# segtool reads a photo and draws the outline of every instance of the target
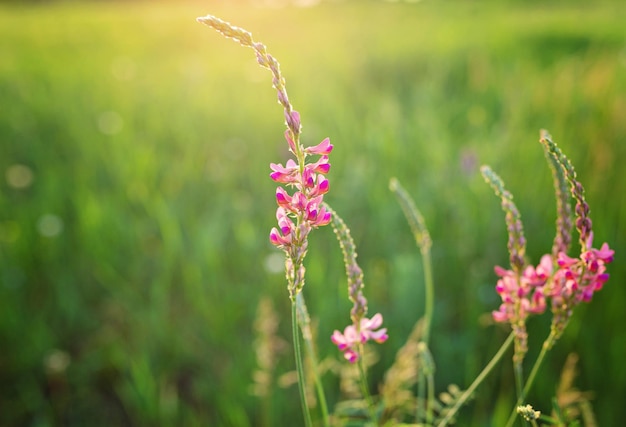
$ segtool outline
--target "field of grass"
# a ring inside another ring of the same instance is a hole
[[[433,2],[329,1],[310,8],[256,8],[243,3],[56,3],[0,7],[0,426],[188,425],[245,427],[262,425],[262,402],[250,393],[256,363],[254,322],[260,298],[269,297],[279,318],[278,335],[290,341],[289,302],[283,274],[270,267],[280,253],[268,243],[268,234],[275,221],[275,184],[269,178],[269,163],[286,161],[282,116],[267,70],[258,68],[253,53],[194,21],[209,12],[251,31],[280,60],[292,103],[301,112],[306,146],[329,136],[334,145],[327,202],[348,222],[357,245],[371,312],[382,312],[390,334],[369,377],[374,388],[423,311],[421,261],[401,211],[387,187],[395,175],[417,201],[432,235],[436,300],[432,342],[438,392],[453,382],[465,388],[504,341],[508,330],[484,321],[498,305],[493,265],[507,265],[506,230],[500,205],[477,171],[480,164],[490,164],[514,195],[525,225],[529,258],[535,263],[552,246],[555,212],[550,172],[538,141],[539,129],[546,128],[574,163],[590,204],[597,246],[605,240],[616,250],[616,260],[609,268],[611,279],[590,305],[581,306],[543,368],[530,402],[547,412],[567,353],[579,354],[577,388],[594,392],[592,403],[599,425],[613,425],[626,418],[623,402],[626,383],[626,271],[622,256],[626,248],[626,63],[626,2]],[[307,261],[307,284],[304,291],[317,326],[320,355],[341,358],[327,336],[347,323],[349,307],[340,253],[330,226],[312,234]],[[459,425],[502,425],[515,399],[512,370],[509,356],[461,414]],[[301,418],[296,387],[276,387],[269,402],[270,425],[299,425]],[[549,314],[531,320],[530,360],[534,359],[549,328]],[[276,370],[279,376],[294,369],[291,350],[282,351]],[[339,398],[335,376],[324,377],[332,406]]]

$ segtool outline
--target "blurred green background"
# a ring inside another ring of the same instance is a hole
[[[0,426],[162,425],[261,426],[261,403],[250,392],[256,366],[254,320],[260,298],[271,299],[280,320],[278,333],[290,342],[289,303],[283,273],[273,268],[281,255],[267,240],[275,219],[274,183],[269,179],[269,163],[287,160],[282,112],[271,86],[271,74],[257,66],[253,53],[194,21],[209,12],[250,30],[281,62],[293,106],[302,113],[305,145],[315,144],[328,135],[334,144],[328,201],[351,227],[364,273],[370,313],[381,312],[391,335],[369,377],[374,388],[423,310],[421,263],[401,210],[388,190],[389,177],[397,176],[421,208],[432,235],[437,298],[432,340],[438,392],[453,382],[465,388],[501,345],[508,331],[484,321],[498,305],[493,265],[507,265],[506,232],[499,202],[477,172],[481,163],[491,164],[514,194],[526,227],[529,260],[536,262],[552,245],[555,212],[551,176],[538,141],[539,130],[546,127],[577,168],[591,208],[597,247],[605,240],[617,251],[609,282],[590,304],[578,308],[561,342],[550,354],[529,401],[547,412],[567,353],[580,354],[576,387],[593,392],[593,405],[599,425],[616,425],[626,417],[626,348],[624,266],[626,210],[626,3],[620,0],[591,2],[355,1],[298,2],[311,7],[261,7],[259,2],[127,2],[3,4],[0,13]],[[318,328],[320,355],[341,358],[327,336],[347,324],[349,307],[340,253],[329,226],[311,235],[305,295]],[[509,355],[460,417],[459,425],[502,425],[513,403],[513,379]],[[270,411],[273,425],[299,425],[301,417],[295,388],[274,388]],[[532,361],[549,329],[549,315],[530,320]],[[293,370],[293,356],[289,348],[280,354],[277,375]],[[339,399],[336,377],[324,377],[331,405]]]

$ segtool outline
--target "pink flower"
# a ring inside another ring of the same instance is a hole
[[[322,155],[318,161],[312,164],[307,165],[306,168],[309,170],[319,173],[324,174],[328,173],[330,169],[330,165],[328,156],[326,155]]]
[[[330,142],[329,138],[326,138],[316,146],[307,147],[304,151],[308,154],[328,155],[332,150],[333,146]]]
[[[544,288],[546,283],[550,277],[552,270],[552,260],[550,255],[544,255],[536,268],[532,266],[527,266],[520,276],[512,270],[507,270],[497,265],[494,270],[500,278],[497,282],[496,287],[496,292],[501,296],[502,302],[500,308],[496,311],[492,312],[493,319],[497,322],[507,322],[512,323],[524,322],[529,314],[540,314],[544,312],[546,307],[546,300],[544,294]]]
[[[283,236],[275,227],[271,229],[270,236],[270,242],[274,245],[279,247],[283,247],[288,245],[291,244],[291,235]]]
[[[297,179],[298,167],[294,160],[290,159],[286,162],[286,166],[284,167],[280,164],[271,163],[270,167],[273,171],[270,175],[271,179],[276,182],[283,183],[294,183]]]
[[[284,136],[295,159],[288,159],[285,165],[272,163],[270,177],[273,181],[295,189],[292,195],[283,187],[276,188],[275,198],[278,206],[276,214],[279,228],[273,227],[268,238],[272,244],[284,250],[287,256],[285,266],[290,298],[295,302],[295,297],[304,284],[304,270],[303,261],[308,243],[308,234],[314,228],[326,225],[331,221],[331,213],[324,208],[323,197],[329,190],[329,181],[321,175],[328,174],[330,167],[328,155],[334,148],[327,138],[315,146],[303,148],[299,141],[301,127],[300,114],[289,106],[285,91],[279,90],[279,101],[283,104],[287,129]],[[319,157],[314,163],[306,160],[311,154]],[[266,65],[271,68],[273,63],[265,57],[268,61]]]
[[[361,319],[361,334],[366,338],[364,342],[370,339],[374,340],[378,343],[382,343],[386,341],[388,337],[386,328],[375,330],[381,326],[383,321],[383,317],[379,312],[370,319],[365,318]]]
[[[285,208],[289,208],[292,202],[292,197],[281,187],[277,187],[276,192],[276,199],[279,206]]]
[[[351,363],[355,362],[359,359],[358,347],[370,340],[372,340],[378,343],[382,343],[386,341],[388,337],[386,328],[378,329],[382,324],[383,318],[381,314],[377,313],[371,319],[363,318],[360,321],[358,331],[355,325],[350,325],[345,328],[343,333],[336,329],[331,337],[331,341],[344,353],[344,357]]]

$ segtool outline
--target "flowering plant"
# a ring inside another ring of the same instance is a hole
[[[300,142],[301,118],[290,102],[279,64],[262,43],[254,41],[250,33],[209,14],[198,21],[254,50],[258,63],[271,71],[279,103],[283,108],[286,127],[285,136],[292,157],[283,164],[270,164],[270,178],[279,185],[275,194],[277,227],[271,228],[269,242],[285,253],[285,271],[292,310],[292,328],[298,386],[305,425],[313,426],[310,399],[305,386],[310,377],[306,376],[303,360],[306,355],[320,408],[322,425],[416,425],[445,426],[451,424],[459,411],[510,347],[514,345],[513,362],[517,391],[517,400],[507,425],[513,425],[518,415],[535,425],[537,419],[559,425],[567,421],[557,410],[557,418],[544,415],[525,402],[528,392],[547,353],[562,335],[577,305],[591,301],[593,294],[601,289],[608,279],[606,267],[613,259],[614,251],[605,243],[598,249],[593,247],[592,223],[582,187],[571,164],[546,131],[541,132],[540,140],[552,171],[557,202],[556,234],[551,253],[544,255],[536,267],[526,259],[526,242],[520,213],[500,177],[487,166],[481,167],[481,173],[501,200],[508,232],[509,268],[495,266],[497,279],[495,289],[503,302],[492,314],[494,322],[510,324],[512,332],[492,359],[465,391],[453,385],[437,399],[434,394],[434,359],[428,350],[434,303],[434,291],[430,253],[432,242],[423,217],[409,196],[396,179],[391,178],[390,189],[398,199],[423,258],[425,291],[425,315],[415,326],[405,345],[401,348],[380,389],[380,397],[371,396],[366,374],[368,352],[365,346],[370,340],[382,344],[389,338],[380,313],[367,318],[368,302],[364,294],[363,273],[357,262],[356,249],[348,227],[340,217],[323,199],[331,187],[326,176],[330,169],[329,157],[334,147],[327,137],[315,146],[304,147]],[[306,271],[304,263],[308,248],[308,237],[312,230],[329,224],[333,227],[342,251],[348,285],[348,296],[353,305],[350,313],[351,323],[342,330],[335,330],[330,338],[349,364],[357,368],[361,392],[359,397],[336,407],[334,415],[330,415],[320,378],[321,370],[314,347],[310,320],[303,293]],[[522,363],[528,351],[528,334],[526,326],[527,317],[544,313],[549,306],[552,312],[551,330],[527,378],[523,375]],[[570,257],[572,223],[579,233],[580,254]],[[575,202],[574,214],[569,204],[572,198]]]

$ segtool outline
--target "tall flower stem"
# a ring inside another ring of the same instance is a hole
[[[516,403],[505,427],[511,427],[514,423],[517,416],[517,407],[522,405],[533,384],[539,370],[548,352],[553,346],[558,337],[555,331],[552,331],[548,337],[543,343],[541,351],[536,360],[531,370],[528,378],[520,394],[518,394],[518,398]]]
[[[425,292],[424,325],[422,342],[425,348],[422,354],[428,353],[428,346],[434,309],[434,284],[432,272],[432,265],[430,249],[433,244],[423,217],[410,196],[394,177],[390,180],[389,188],[396,196],[404,213],[422,257]],[[417,387],[418,400],[425,404],[417,404],[416,417],[418,421],[425,419],[428,423],[432,421],[432,410],[434,399],[434,393],[428,392],[428,399],[425,398],[426,392],[426,384],[424,384],[427,378],[429,379],[428,389],[434,388],[432,372],[422,372],[419,376]]]
[[[423,340],[428,346],[431,328],[434,309],[434,284],[432,272],[432,263],[431,259],[430,246],[424,248],[420,248],[422,253],[424,275],[425,293],[425,298],[424,331]]]
[[[511,346],[515,337],[515,333],[511,332],[509,336],[498,351],[472,383],[463,393],[452,408],[447,412],[445,417],[437,425],[437,427],[443,427],[447,426],[461,407],[472,396],[476,389],[490,373]]]
[[[297,318],[297,305],[295,299],[292,302],[292,326],[293,342],[298,382],[301,405],[306,427],[312,427],[312,422],[310,412],[306,398],[305,389],[305,380],[302,353],[300,342],[298,321]]]
[[[518,361],[514,362],[514,372],[516,388],[516,395],[519,399],[522,397],[523,393],[524,380],[523,373],[523,366],[521,361]]]
[[[369,416],[371,421],[374,425],[378,426],[378,418],[376,414],[372,397],[369,391],[368,382],[365,368],[364,363],[364,356],[360,356],[357,362],[359,372],[361,389],[363,397],[366,401],[368,409]],[[359,353],[363,355],[363,346],[359,344]]]
[[[310,319],[302,291],[296,295],[296,304],[298,309],[299,323],[306,352],[310,361],[314,376],[315,386],[317,396],[322,414],[324,427],[330,427],[330,421],[328,407],[326,399],[318,369],[318,360],[313,341],[313,338],[310,326]]]

